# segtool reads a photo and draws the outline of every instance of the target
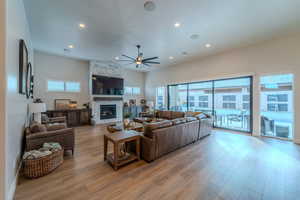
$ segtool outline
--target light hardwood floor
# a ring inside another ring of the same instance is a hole
[[[217,131],[209,137],[171,153],[152,163],[147,163],[143,161],[135,162],[115,171],[103,160],[103,135],[106,131],[104,126],[88,127],[76,128],[76,148],[74,157],[67,156],[62,166],[52,173],[44,177],[34,180],[19,178],[16,194],[16,200],[37,200],[54,199],[61,200],[70,199],[74,200],[79,199],[87,200],[92,199],[98,200],[113,199],[181,199],[188,200],[192,199],[207,200],[293,200],[300,199],[300,147],[290,142],[271,139],[254,137]]]

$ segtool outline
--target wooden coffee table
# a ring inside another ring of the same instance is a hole
[[[140,135],[138,132],[131,130],[127,131],[122,131],[110,134],[105,134],[104,137],[104,161],[106,161],[107,160],[109,164],[111,164],[114,170],[117,170],[119,167],[124,165],[135,160],[140,160]],[[129,142],[135,142],[136,144],[136,153],[128,152],[128,157],[126,157],[126,159],[121,158],[119,154],[119,145],[124,143],[128,143]],[[108,154],[107,152],[108,146],[108,141],[112,142],[114,146],[114,148],[113,153]]]

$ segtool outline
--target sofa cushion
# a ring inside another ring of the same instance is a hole
[[[30,132],[33,133],[43,132],[47,131],[46,126],[37,122],[33,122],[32,124],[31,122],[30,128]]]
[[[187,121],[186,118],[178,118],[171,120],[173,125],[182,124],[180,123],[185,123]]]
[[[172,112],[170,111],[158,111],[158,114],[157,112],[158,116],[156,117],[166,119],[171,119],[171,116]]]
[[[171,119],[182,118],[186,115],[184,114],[186,113],[177,111],[172,111],[171,114]]]
[[[153,130],[154,130],[167,127],[172,126],[172,122],[168,120],[166,120],[158,122],[144,123],[144,135],[148,137],[153,138]]]
[[[186,121],[189,122],[199,120],[195,117],[185,117]]]
[[[197,115],[202,113],[203,112],[198,112],[189,111],[185,112],[185,117],[196,117]]]

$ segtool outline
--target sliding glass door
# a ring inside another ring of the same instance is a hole
[[[253,131],[252,130],[252,77],[243,77],[239,78],[236,78],[220,80],[216,80],[194,83],[188,83],[168,86],[168,105],[169,110],[180,111],[201,111],[210,114],[214,116],[214,127],[224,128],[228,129],[249,132]]]
[[[284,138],[289,139],[293,139],[293,118],[294,114],[293,103],[293,74],[285,74],[281,75],[265,76],[261,77],[260,84],[261,91],[260,98],[261,126],[261,131],[262,135],[267,136]]]
[[[187,111],[188,109],[187,100],[188,102],[187,94],[188,96],[188,84],[181,84],[179,85],[172,85],[168,86],[169,102],[169,109],[175,111]]]
[[[213,82],[211,81],[207,82],[197,83],[193,83],[189,84],[188,97],[188,110],[191,111],[196,111],[194,112],[200,111],[208,114],[212,114],[213,110]]]
[[[214,116],[215,114],[214,126],[217,127],[248,132],[251,131],[251,101],[250,103],[251,95],[251,91],[252,83],[251,77],[243,77],[245,78],[240,78],[221,80],[214,81]]]

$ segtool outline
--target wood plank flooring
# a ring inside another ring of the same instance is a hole
[[[106,131],[104,126],[93,127],[87,126],[76,128],[76,146],[74,158],[70,155],[66,156],[63,165],[51,174],[34,180],[30,180],[20,177],[16,192],[15,199],[20,200],[66,200],[70,199],[97,200],[116,200],[153,199],[216,200],[293,200],[300,199],[300,147],[290,142],[264,138],[258,138],[249,136],[216,131],[210,136],[198,142],[169,154],[151,163],[143,161],[133,162],[115,172],[103,159],[103,135]]]

